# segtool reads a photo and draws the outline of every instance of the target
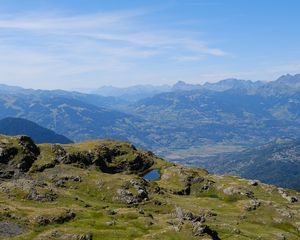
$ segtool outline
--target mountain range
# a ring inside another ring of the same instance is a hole
[[[300,91],[299,87],[300,75],[292,75],[288,74],[270,82],[228,79],[214,83],[198,84],[190,84],[179,82],[172,86],[152,87],[139,86],[127,89],[117,89],[117,93],[112,96],[103,96],[96,94],[97,90],[92,94],[57,90],[52,91],[25,89],[3,85],[0,86],[0,118],[11,117],[19,117],[27,119],[67,137],[73,141],[78,142],[83,140],[100,138],[122,140],[129,141],[140,147],[144,147],[172,161],[196,165],[200,162],[211,171],[213,165],[211,158],[227,153],[256,148],[278,138],[286,138],[297,139],[300,133]],[[263,176],[268,174],[264,172],[257,175],[256,179],[268,181]],[[224,174],[233,170],[224,166],[220,168]],[[295,187],[294,182],[287,186],[288,180],[281,185],[288,187]],[[300,161],[295,161],[296,166],[300,165]],[[138,90],[137,98],[132,98]],[[242,174],[235,170],[234,174]],[[282,164],[275,167],[282,168]],[[104,95],[110,95],[109,91]]]
[[[99,95],[103,96],[107,96],[120,98],[127,101],[132,102],[148,97],[151,97],[159,93],[171,91],[172,87],[168,85],[157,86],[149,85],[136,85],[130,87],[124,88],[109,86],[104,86],[100,88],[90,91],[90,93]]]
[[[70,92],[60,91],[24,90],[24,92],[12,93],[5,93],[0,95],[0,118],[11,117],[21,117],[32,121],[42,126],[50,129],[58,133],[66,136],[74,141],[79,141],[84,139],[97,138],[112,138],[128,140],[127,136],[136,131],[134,127],[130,127],[130,123],[134,120],[138,122],[137,118],[129,114],[102,107],[108,103],[114,104],[116,100],[109,97],[104,97]]]

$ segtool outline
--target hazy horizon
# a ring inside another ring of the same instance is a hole
[[[212,0],[192,1],[183,2],[174,0],[143,2],[134,0],[130,1],[90,1],[76,0],[71,2],[66,0],[31,0],[24,2],[16,0],[0,0],[0,70],[1,74],[0,83],[36,89],[62,89],[66,90],[83,89],[93,89],[105,86],[126,87],[136,85],[171,85],[179,81],[195,84],[200,84],[231,78],[271,81],[287,73],[300,73],[299,45],[300,35],[297,30],[300,17],[297,11],[300,6],[300,2],[294,0],[286,1],[257,1],[246,2]]]
[[[186,84],[199,85],[203,85],[209,83],[217,83],[224,80],[229,80],[233,79],[238,80],[255,82],[259,81],[264,82],[269,82],[277,80],[278,78],[282,76],[289,75],[294,76],[293,74],[287,73],[282,75],[275,77],[277,78],[267,80],[249,79],[241,79],[230,77],[232,78],[219,79],[212,81],[198,82],[200,83],[194,82],[188,82],[183,80],[179,80],[175,82],[171,83],[159,84],[143,83],[145,84],[136,84],[125,86],[121,86],[110,84],[112,85],[101,85],[97,87],[93,88],[86,87],[76,88],[36,88],[28,87],[20,85],[14,85],[8,84],[4,82],[0,82],[0,85],[5,85],[11,87],[20,87],[25,89],[40,90],[57,90],[70,91],[74,91],[90,93],[94,90],[100,89],[103,88],[114,88],[125,89],[133,87],[139,87],[137,86],[145,87],[149,86],[150,87],[171,87],[178,83],[179,82],[183,82]],[[296,76],[300,73],[295,73]]]

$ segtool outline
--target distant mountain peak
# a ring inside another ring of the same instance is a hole
[[[172,89],[176,91],[180,90],[185,91],[193,90],[202,88],[202,85],[198,84],[193,84],[187,83],[181,80],[179,81],[173,85]]]
[[[256,81],[246,80],[233,78],[229,78],[227,79],[221,80],[217,82],[213,83],[206,82],[203,86],[206,90],[207,89],[215,91],[225,91],[231,89],[250,89],[262,86],[263,84],[264,86],[264,82],[260,81]]]
[[[181,80],[179,81],[178,81],[173,85],[175,86],[188,85],[187,83]]]
[[[283,75],[276,80],[275,82],[279,83],[288,84],[286,85],[295,84],[300,85],[300,74],[290,75],[292,74],[285,74],[287,75]]]
[[[126,100],[127,101],[136,101],[146,97],[151,97],[155,95],[163,92],[167,92],[171,90],[171,86],[167,85],[161,85],[157,86],[148,84],[146,85],[136,85],[122,88],[122,87],[107,86],[103,86],[91,92],[91,93],[103,96],[110,96],[115,97]]]

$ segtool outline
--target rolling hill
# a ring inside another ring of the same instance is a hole
[[[13,136],[18,135],[26,135],[31,136],[36,143],[58,143],[63,144],[72,143],[72,141],[64,136],[62,135],[57,134],[54,132],[48,129],[44,128],[33,122],[25,119],[19,118],[5,118],[1,120],[0,121],[0,134],[5,135]]]
[[[19,240],[29,239],[34,240],[74,240],[147,239],[189,239],[193,240],[202,239],[216,240],[225,239],[237,240],[250,239],[282,239],[297,240],[300,236],[300,205],[299,201],[300,193],[250,180],[230,176],[210,175],[205,170],[197,168],[189,168],[167,162],[156,156],[151,152],[139,149],[126,142],[98,140],[66,145],[48,144],[36,145],[28,136],[12,137],[0,136],[0,167],[0,238]],[[152,180],[146,179],[145,174],[156,170],[160,175]]]

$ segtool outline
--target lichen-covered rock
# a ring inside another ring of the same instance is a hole
[[[203,236],[207,235],[213,240],[220,240],[220,239],[217,232],[211,229],[210,228],[209,226],[205,225],[200,222],[195,222],[193,225],[193,235],[196,236]]]
[[[0,141],[0,178],[8,179],[13,177],[22,175],[24,173],[28,172],[30,168],[36,159],[40,152],[39,148],[35,145],[31,138],[27,136],[20,136],[16,138],[8,138],[7,141]]]
[[[37,188],[31,188],[27,196],[27,199],[30,200],[42,202],[50,202],[54,201],[54,200],[57,196],[56,194],[51,191],[44,190],[42,191],[37,190]]]
[[[118,188],[117,193],[116,199],[120,201],[121,202],[128,204],[138,204],[139,202],[139,201],[133,194],[133,193],[128,190],[123,189],[119,189]]]
[[[82,178],[79,176],[63,176],[65,177],[61,177],[58,179],[53,180],[56,182],[54,183],[56,187],[65,187],[65,184],[67,181],[82,182]]]
[[[257,199],[251,199],[244,208],[245,208],[246,211],[252,211],[257,209],[261,204],[261,202]]]
[[[282,233],[277,233],[276,235],[277,239],[275,240],[286,240],[286,238],[284,234]]]
[[[56,230],[49,233],[43,234],[38,237],[37,240],[74,240],[93,240],[93,236],[91,233],[85,234],[71,233],[67,233]]]
[[[281,217],[286,218],[292,219],[293,218],[293,214],[286,208],[276,208],[276,210],[280,215]]]
[[[35,219],[35,223],[43,226],[51,224],[62,224],[71,220],[76,217],[76,213],[71,209],[63,209],[63,210],[59,212],[53,213],[55,215],[45,215],[37,216]]]
[[[54,145],[51,145],[51,150],[55,155],[58,162],[60,162],[66,157],[67,153],[65,149],[60,145],[56,144],[52,144]]]
[[[296,228],[300,235],[300,222],[296,222],[295,224]]]
[[[205,218],[203,214],[201,215],[196,215],[189,211],[183,209],[179,207],[176,207],[173,215],[178,219],[181,221],[185,221],[200,222],[205,222]]]
[[[298,198],[295,196],[288,195],[290,194],[285,190],[282,188],[278,188],[278,193],[285,199],[290,203],[294,203],[298,201]]]
[[[233,194],[239,195],[246,196],[250,198],[253,198],[254,197],[254,193],[251,191],[247,189],[242,187],[231,186],[226,188],[223,191],[224,194],[229,195],[235,195]]]
[[[135,178],[137,179],[132,179],[128,181],[123,184],[122,189],[118,189],[117,192],[117,199],[128,204],[136,204],[149,200],[147,188],[150,184],[145,180],[141,178]]]
[[[47,185],[43,180],[34,180],[28,179],[23,177],[23,178],[14,179],[10,181],[7,181],[0,183],[0,192],[4,193],[10,197],[19,197],[21,196],[26,199],[31,200],[42,202],[49,202],[54,201],[55,197],[56,199],[56,195],[53,191],[52,188]]]
[[[38,156],[40,154],[40,150],[35,144],[33,140],[28,136],[20,136],[18,137],[19,143],[22,147],[24,151],[31,154],[35,156]]]
[[[24,231],[24,227],[18,224],[12,222],[0,221],[0,237],[13,237],[22,234]]]

